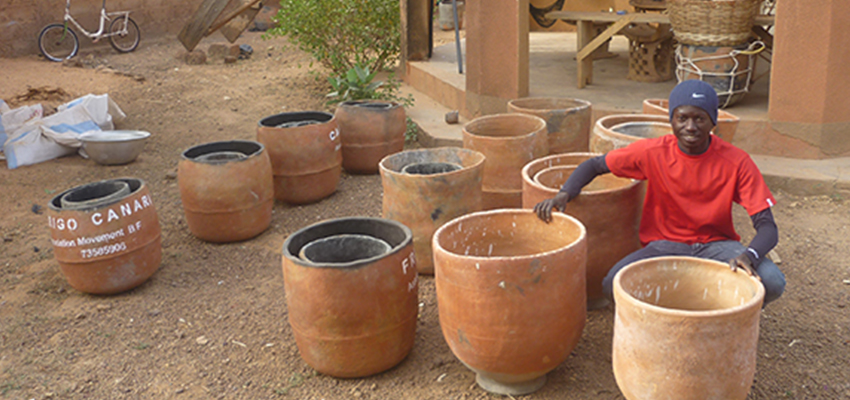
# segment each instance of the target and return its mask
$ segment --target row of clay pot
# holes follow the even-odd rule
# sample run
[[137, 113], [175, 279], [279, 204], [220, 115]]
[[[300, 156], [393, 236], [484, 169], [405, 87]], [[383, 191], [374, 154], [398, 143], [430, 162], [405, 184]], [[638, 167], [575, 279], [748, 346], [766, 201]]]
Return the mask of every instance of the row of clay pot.
[[[550, 223], [543, 223], [532, 210], [505, 209], [477, 212], [452, 219], [437, 230], [433, 237], [436, 291], [441, 330], [455, 357], [476, 373], [476, 382], [487, 391], [509, 395], [529, 394], [545, 384], [546, 374], [565, 361], [580, 339], [586, 320], [585, 269], [588, 253], [585, 227], [578, 219], [557, 212]], [[612, 362], [617, 382], [627, 399], [692, 398], [745, 399], [754, 375], [759, 312], [764, 290], [755, 278], [731, 271], [721, 262], [685, 257], [670, 257], [645, 260], [626, 267], [615, 280], [616, 311]], [[382, 372], [400, 363], [412, 350], [416, 328], [418, 275], [411, 230], [394, 220], [371, 218], [344, 218], [322, 222], [299, 230], [285, 241], [283, 265], [289, 321], [302, 359], [318, 371], [337, 377], [360, 377]]]

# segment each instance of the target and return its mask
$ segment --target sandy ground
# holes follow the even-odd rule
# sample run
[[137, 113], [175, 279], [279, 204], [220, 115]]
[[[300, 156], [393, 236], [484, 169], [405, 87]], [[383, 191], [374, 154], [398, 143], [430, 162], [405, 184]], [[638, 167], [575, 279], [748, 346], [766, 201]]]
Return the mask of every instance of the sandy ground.
[[[82, 67], [64, 66], [34, 56], [0, 60], [0, 97], [15, 106], [40, 102], [49, 107], [88, 93], [108, 93], [129, 116], [117, 128], [144, 130], [153, 134], [140, 158], [126, 166], [101, 166], [75, 155], [10, 171], [0, 162], [0, 329], [0, 398], [15, 399], [355, 399], [497, 399], [475, 385], [473, 374], [451, 353], [440, 331], [433, 277], [420, 279], [419, 299], [421, 306], [414, 349], [402, 363], [387, 372], [361, 379], [336, 379], [314, 371], [301, 360], [288, 323], [281, 268], [281, 243], [295, 230], [321, 220], [352, 215], [381, 216], [381, 177], [344, 175], [335, 195], [306, 207], [275, 203], [271, 227], [259, 237], [241, 243], [211, 244], [195, 239], [187, 229], [177, 187], [176, 168], [180, 152], [199, 143], [232, 139], [253, 139], [259, 119], [282, 111], [333, 110], [323, 104], [329, 87], [311, 71], [310, 57], [285, 45], [283, 39], [263, 40], [258, 33], [248, 33], [238, 42], [254, 46], [254, 57], [225, 66], [220, 60], [189, 66], [179, 58], [183, 48], [174, 38], [148, 39], [132, 54], [119, 55], [106, 45], [85, 49], [78, 57]], [[850, 283], [850, 241], [847, 199], [836, 197], [800, 197], [778, 192], [774, 211], [780, 230], [779, 256], [789, 284], [785, 295], [762, 312], [756, 378], [749, 399], [850, 399]], [[123, 176], [139, 177], [149, 184], [162, 228], [163, 264], [145, 285], [115, 296], [91, 296], [71, 289], [60, 272], [51, 247], [44, 208], [53, 195], [76, 185]], [[581, 341], [568, 359], [549, 374], [547, 385], [527, 399], [622, 399], [611, 369], [612, 309], [590, 312]], [[745, 240], [752, 238], [752, 229], [743, 210], [735, 208], [736, 223]], [[28, 88], [61, 89], [67, 94], [25, 99]], [[224, 39], [205, 39], [199, 49]]]

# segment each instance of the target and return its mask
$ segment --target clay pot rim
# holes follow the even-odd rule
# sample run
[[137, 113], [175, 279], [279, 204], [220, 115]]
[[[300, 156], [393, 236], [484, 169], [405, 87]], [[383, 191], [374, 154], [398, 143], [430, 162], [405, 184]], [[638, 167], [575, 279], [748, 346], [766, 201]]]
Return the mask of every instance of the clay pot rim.
[[[593, 104], [588, 101], [576, 98], [558, 97], [525, 97], [511, 100], [507, 103], [512, 107], [517, 110], [524, 112], [531, 112], [536, 111], [540, 112], [567, 111], [567, 113], [579, 112], [590, 108]], [[547, 103], [551, 104], [561, 102], [564, 101], [576, 104], [576, 106], [567, 108], [551, 108], [533, 107], [533, 103]]]
[[[626, 301], [633, 307], [640, 308], [661, 316], [677, 318], [689, 318], [710, 319], [725, 318], [731, 315], [740, 313], [749, 309], [761, 309], [765, 291], [764, 287], [758, 279], [749, 275], [744, 271], [733, 272], [727, 264], [714, 260], [685, 256], [665, 256], [641, 260], [631, 263], [619, 271], [614, 278], [613, 287], [616, 301]], [[700, 311], [673, 309], [654, 305], [636, 298], [621, 287], [622, 276], [630, 271], [639, 269], [649, 264], [655, 264], [660, 261], [670, 261], [697, 262], [706, 267], [725, 270], [730, 274], [743, 274], [744, 279], [749, 279], [755, 287], [756, 294], [742, 305], [716, 310], [704, 310]]]
[[[538, 116], [520, 113], [508, 113], [489, 115], [476, 118], [464, 125], [462, 129], [462, 133], [481, 140], [505, 141], [518, 140], [523, 140], [541, 134], [542, 131], [545, 134], [547, 128], [546, 121]], [[501, 119], [507, 119], [510, 118], [516, 118], [534, 120], [537, 124], [537, 128], [525, 134], [509, 136], [497, 136], [483, 135], [471, 132], [467, 128], [474, 124], [479, 124], [487, 121]]]
[[[142, 190], [145, 186], [145, 182], [139, 178], [127, 177], [122, 177], [97, 181], [88, 183], [70, 188], [54, 196], [48, 203], [48, 208], [53, 211], [60, 212], [60, 211], [71, 212], [85, 212], [110, 206], [120, 202]], [[72, 210], [63, 208], [61, 205], [61, 197], [74, 190], [87, 186], [100, 184], [111, 181], [121, 181], [127, 183], [130, 188], [130, 193], [126, 196], [114, 199], [113, 201], [96, 205], [92, 207], [76, 209]]]
[[[551, 155], [531, 161], [524, 166], [521, 172], [523, 181], [527, 184], [546, 193], [551, 193], [553, 196], [559, 192], [559, 190], [550, 188], [535, 181], [533, 176], [530, 175], [530, 170], [538, 165], [537, 163], [545, 163], [560, 157], [569, 156], [586, 156], [590, 158], [602, 155], [604, 153], [582, 152], [575, 153], [564, 153]], [[582, 191], [581, 196], [606, 195], [613, 192], [629, 190], [641, 183], [640, 180], [631, 179], [631, 184], [623, 187], [592, 191], [586, 193]], [[559, 167], [577, 167], [579, 164], [555, 164], [541, 169], [538, 173], [546, 168]]]
[[[624, 140], [630, 142], [636, 139], [644, 139], [646, 138], [636, 136], [628, 135], [612, 131], [611, 128], [621, 123], [628, 122], [663, 122], [670, 126], [670, 120], [667, 116], [648, 114], [613, 114], [598, 119], [594, 126], [595, 134], [602, 137], [610, 136], [616, 140]], [[672, 125], [671, 127], [671, 135], [672, 133]], [[624, 119], [621, 121], [617, 120]]]
[[[229, 140], [227, 141], [217, 141], [204, 143], [189, 147], [180, 154], [181, 162], [184, 161], [200, 164], [213, 165], [224, 165], [232, 163], [246, 162], [262, 155], [265, 151], [265, 145], [259, 142], [250, 140]], [[245, 158], [224, 160], [219, 162], [209, 161], [200, 161], [196, 158], [187, 156], [187, 153], [203, 147], [224, 146], [235, 143], [249, 145], [255, 145], [259, 147], [256, 150], [249, 154], [245, 154]], [[220, 151], [231, 151], [243, 153], [241, 151], [234, 149], [223, 149]]]
[[[344, 217], [324, 220], [301, 228], [289, 235], [283, 244], [282, 251], [283, 256], [296, 266], [307, 267], [343, 271], [367, 266], [377, 261], [394, 255], [413, 243], [413, 234], [411, 229], [399, 222], [390, 219], [370, 217]], [[382, 224], [392, 226], [401, 230], [404, 235], [404, 239], [398, 244], [394, 246], [387, 241], [390, 245], [390, 251], [373, 257], [361, 259], [346, 263], [314, 263], [300, 258], [297, 253], [293, 254], [289, 249], [294, 239], [298, 239], [308, 231], [318, 229], [323, 226], [344, 225], [357, 222], [365, 222], [375, 224]], [[368, 233], [356, 232], [342, 230], [334, 233], [335, 235], [344, 234], [358, 234], [369, 235]], [[311, 242], [307, 240], [301, 247]], [[386, 240], [379, 237], [375, 237], [379, 239]]]
[[[437, 177], [443, 177], [466, 173], [467, 171], [476, 169], [483, 165], [486, 159], [483, 153], [474, 150], [455, 147], [439, 147], [437, 148], [407, 150], [386, 156], [378, 163], [380, 172], [396, 177], [404, 176], [407, 179], [427, 179]], [[456, 154], [461, 153], [466, 153], [475, 158], [474, 163], [469, 165], [460, 164], [461, 168], [453, 171], [435, 174], [422, 175], [416, 174], [406, 174], [387, 167], [387, 164], [396, 158], [400, 158], [415, 153], [441, 153], [442, 152], [451, 151]], [[410, 164], [405, 164], [403, 167]]]
[[[644, 100], [643, 103], [647, 105], [651, 108], [656, 110], [663, 111], [663, 115], [669, 115], [668, 100], [666, 99], [658, 99], [650, 98]], [[739, 121], [739, 117], [724, 110], [718, 108], [718, 112], [717, 119], [719, 123], [721, 121], [726, 122], [735, 122]], [[655, 115], [653, 114], [647, 114], [650, 115]]]
[[[565, 219], [575, 224], [580, 229], [580, 235], [573, 241], [566, 245], [553, 250], [528, 255], [506, 256], [476, 256], [459, 254], [448, 250], [441, 246], [439, 239], [443, 232], [458, 224], [470, 219], [489, 215], [502, 214], [508, 215], [513, 214], [526, 214], [531, 215], [534, 219], [538, 218], [532, 209], [507, 208], [474, 212], [456, 218], [447, 222], [435, 231], [432, 237], [432, 243], [433, 253], [436, 254], [438, 249], [444, 254], [455, 258], [462, 257], [466, 259], [475, 260], [499, 261], [508, 259], [513, 260], [531, 260], [567, 250], [579, 245], [581, 242], [586, 241], [587, 235], [586, 227], [575, 217], [562, 213], [557, 212], [552, 214], [552, 219]], [[546, 222], [539, 221], [541, 224]]]
[[402, 107], [400, 103], [394, 101], [382, 100], [350, 100], [339, 103], [338, 108], [351, 108], [358, 107], [359, 104], [388, 104], [392, 106], [385, 108], [381, 109], [375, 108], [367, 108], [365, 107], [361, 109], [378, 112], [381, 111], [389, 111], [397, 109], [400, 107]]
[[[319, 125], [319, 126], [332, 123], [337, 117], [333, 114], [328, 112], [316, 110], [308, 110], [302, 111], [287, 112], [270, 115], [263, 118], [258, 121], [258, 127], [261, 128], [273, 129], [290, 130], [299, 130], [299, 129], [315, 125]], [[264, 125], [263, 122], [275, 118], [287, 116], [293, 116], [299, 114], [308, 115], [312, 114], [321, 115], [324, 117], [330, 117], [326, 120], [317, 124], [307, 125], [299, 127], [283, 128], [279, 128], [275, 126], [268, 125]]]

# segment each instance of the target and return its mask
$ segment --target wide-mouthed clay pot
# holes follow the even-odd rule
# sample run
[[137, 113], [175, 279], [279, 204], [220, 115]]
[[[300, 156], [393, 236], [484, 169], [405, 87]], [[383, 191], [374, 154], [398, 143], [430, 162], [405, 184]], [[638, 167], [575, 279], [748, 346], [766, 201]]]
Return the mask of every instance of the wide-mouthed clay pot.
[[755, 373], [759, 325], [764, 289], [759, 281], [742, 270], [734, 272], [724, 262], [688, 257], [660, 257], [635, 262], [622, 269], [614, 279], [615, 314], [612, 361], [615, 378], [625, 398], [629, 400], [694, 399], [725, 400], [742, 400], [748, 397]]
[[418, 281], [411, 230], [398, 222], [379, 218], [351, 217], [324, 221], [301, 229], [289, 236], [283, 244], [283, 271], [289, 322], [302, 359], [317, 371], [336, 377], [363, 377], [384, 371], [396, 365], [406, 357], [413, 347], [418, 309]]
[[591, 126], [591, 103], [584, 100], [568, 98], [521, 98], [508, 101], [507, 112], [512, 113], [522, 113], [540, 117], [546, 122], [548, 138], [549, 154], [555, 154], [588, 151]]
[[271, 161], [274, 180], [274, 194], [276, 199], [292, 204], [304, 204], [318, 201], [334, 193], [339, 182], [342, 168], [342, 158], [340, 132], [336, 119], [331, 113], [317, 111], [283, 113], [270, 116], [260, 120], [257, 130], [257, 140], [266, 147]]
[[[725, 141], [731, 143], [736, 132], [739, 122], [738, 117], [724, 110], [718, 110], [717, 120], [717, 124], [711, 132]], [[669, 101], [665, 99], [644, 99], [642, 107], [643, 114], [669, 116]]]
[[70, 189], [55, 196], [48, 204], [48, 225], [50, 229], [54, 255], [63, 274], [71, 286], [80, 291], [95, 294], [114, 294], [139, 286], [157, 271], [161, 262], [161, 232], [157, 214], [149, 190], [142, 180], [134, 178], [120, 178], [91, 183]]
[[530, 393], [543, 386], [546, 374], [565, 360], [578, 342], [586, 321], [585, 274], [586, 256], [585, 228], [577, 219], [557, 212], [550, 223], [543, 222], [530, 210], [504, 209], [478, 212], [454, 219], [438, 229], [433, 238], [435, 277], [440, 323], [444, 337], [455, 356], [476, 373], [476, 382], [485, 390], [499, 394], [518, 395]]
[[[587, 229], [588, 258], [587, 263], [587, 297], [588, 309], [593, 310], [607, 305], [608, 301], [602, 290], [602, 281], [610, 269], [621, 259], [641, 247], [639, 237], [639, 225], [646, 182], [617, 177], [612, 174], [604, 174], [597, 177], [581, 190], [581, 194], [567, 203], [564, 212], [579, 219]], [[541, 201], [554, 197], [581, 161], [600, 155], [592, 153], [569, 153], [542, 158], [528, 164], [523, 170], [524, 187], [523, 200], [523, 208], [531, 209]]]
[[473, 212], [481, 210], [481, 187], [485, 158], [483, 154], [471, 150], [447, 147], [443, 148], [404, 151], [384, 158], [380, 164], [383, 189], [383, 218], [399, 221], [412, 230], [418, 271], [422, 274], [434, 274], [431, 244], [433, 233], [445, 223], [457, 217]]
[[546, 131], [546, 122], [541, 118], [531, 115], [514, 113], [492, 115], [476, 118], [463, 127], [463, 147], [484, 154], [485, 160], [482, 187], [482, 209], [520, 208], [522, 200], [522, 185], [521, 170], [526, 163], [548, 154], [548, 141]]
[[213, 142], [192, 147], [183, 152], [178, 167], [178, 184], [187, 224], [191, 233], [200, 239], [211, 242], [229, 242], [245, 240], [257, 236], [269, 227], [274, 200], [274, 194], [271, 162], [263, 145], [257, 141], [235, 141]]
[[379, 162], [385, 157], [403, 150], [407, 125], [405, 109], [402, 105], [394, 102], [371, 100], [358, 100], [341, 102], [334, 113], [339, 123], [342, 144], [343, 168], [350, 173], [357, 174], [373, 174], [379, 171]]
[[606, 153], [612, 150], [625, 147], [638, 140], [642, 139], [659, 137], [668, 134], [672, 134], [672, 128], [668, 117], [656, 115], [638, 114], [615, 114], [600, 118], [595, 122], [590, 141], [590, 151], [597, 153]]

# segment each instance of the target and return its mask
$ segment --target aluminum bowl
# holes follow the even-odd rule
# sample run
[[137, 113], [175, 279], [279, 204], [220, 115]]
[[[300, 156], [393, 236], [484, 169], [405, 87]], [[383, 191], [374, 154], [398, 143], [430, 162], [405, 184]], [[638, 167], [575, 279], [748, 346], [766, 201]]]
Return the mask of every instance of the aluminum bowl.
[[83, 148], [90, 158], [99, 164], [104, 165], [115, 165], [126, 164], [134, 161], [144, 148], [144, 144], [148, 137], [150, 137], [150, 133], [143, 131], [119, 130], [111, 131], [98, 131], [85, 133], [80, 136]]

